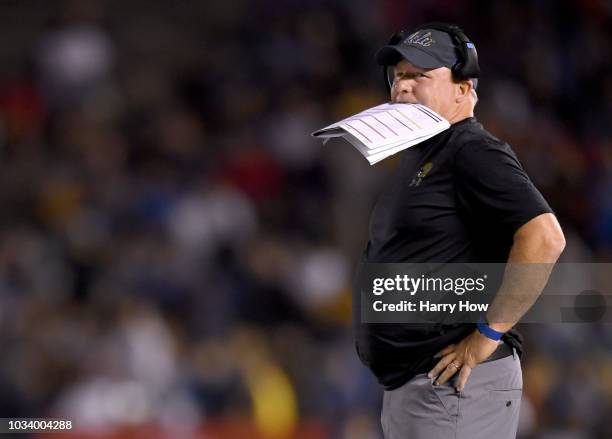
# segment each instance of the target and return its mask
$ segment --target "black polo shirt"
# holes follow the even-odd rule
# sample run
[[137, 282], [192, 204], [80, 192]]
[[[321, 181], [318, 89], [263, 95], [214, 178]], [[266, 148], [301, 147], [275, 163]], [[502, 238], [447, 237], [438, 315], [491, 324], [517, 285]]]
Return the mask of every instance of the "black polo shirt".
[[[507, 261], [515, 231], [535, 216], [553, 211], [528, 177], [511, 148], [488, 132], [472, 117], [453, 124], [449, 129], [420, 144], [403, 151], [399, 165], [383, 189], [370, 216], [369, 238], [362, 262], [385, 262], [389, 263], [410, 262], [442, 262], [447, 263], [478, 262], [487, 263]], [[360, 322], [360, 312], [355, 308], [354, 317], [357, 350], [360, 357], [388, 390], [398, 387], [423, 370], [433, 354], [449, 344], [459, 341], [474, 330], [475, 325], [469, 324], [443, 327], [403, 324], [365, 324]], [[522, 350], [520, 335], [512, 329], [503, 340]], [[353, 301], [359, 303], [358, 292], [356, 287]]]

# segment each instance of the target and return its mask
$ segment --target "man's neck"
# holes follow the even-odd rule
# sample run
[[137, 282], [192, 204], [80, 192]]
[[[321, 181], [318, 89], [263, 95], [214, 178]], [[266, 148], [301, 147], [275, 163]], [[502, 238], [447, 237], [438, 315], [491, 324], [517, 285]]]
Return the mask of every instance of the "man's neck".
[[453, 114], [452, 112], [451, 116], [447, 119], [451, 125], [465, 119], [469, 118], [474, 116], [474, 112], [473, 107], [462, 107], [464, 108], [458, 108]]

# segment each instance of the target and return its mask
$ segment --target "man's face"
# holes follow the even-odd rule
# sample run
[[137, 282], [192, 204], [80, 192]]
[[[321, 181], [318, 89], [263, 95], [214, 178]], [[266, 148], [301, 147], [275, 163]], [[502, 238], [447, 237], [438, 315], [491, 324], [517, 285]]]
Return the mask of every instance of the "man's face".
[[394, 68], [394, 81], [391, 90], [391, 101], [397, 103], [418, 103], [426, 106], [447, 119], [451, 115], [455, 105], [455, 89], [458, 85], [453, 82], [450, 69], [443, 67], [435, 69], [427, 70], [415, 66], [406, 60], [401, 60]]

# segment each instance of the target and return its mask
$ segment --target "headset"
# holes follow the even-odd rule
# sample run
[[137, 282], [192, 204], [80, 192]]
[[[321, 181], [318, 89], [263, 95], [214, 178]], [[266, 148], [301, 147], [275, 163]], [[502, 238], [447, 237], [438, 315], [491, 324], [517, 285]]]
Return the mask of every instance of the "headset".
[[[403, 30], [394, 33], [390, 39], [387, 45], [396, 45], [413, 33], [423, 29], [435, 29], [449, 34], [460, 54], [460, 59], [451, 69], [454, 80], [463, 80], [473, 78], [478, 78], [480, 74], [477, 52], [475, 46], [458, 26], [441, 22], [431, 22], [420, 26], [409, 33]], [[389, 79], [388, 74], [388, 70], [389, 66], [385, 65], [383, 71], [384, 82], [388, 93], [390, 93], [392, 84]], [[474, 81], [474, 88], [476, 88], [476, 81]]]

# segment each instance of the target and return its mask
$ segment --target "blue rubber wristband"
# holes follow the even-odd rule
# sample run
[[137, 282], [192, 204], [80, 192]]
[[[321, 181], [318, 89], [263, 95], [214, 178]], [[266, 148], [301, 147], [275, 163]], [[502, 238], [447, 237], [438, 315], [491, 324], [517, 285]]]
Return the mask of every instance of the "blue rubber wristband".
[[504, 334], [504, 333], [495, 330], [491, 328], [485, 320], [481, 317], [477, 324], [478, 331], [482, 334], [488, 338], [495, 341], [499, 341]]

